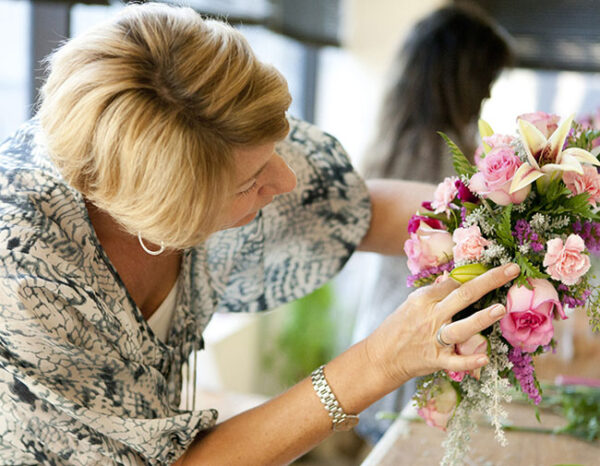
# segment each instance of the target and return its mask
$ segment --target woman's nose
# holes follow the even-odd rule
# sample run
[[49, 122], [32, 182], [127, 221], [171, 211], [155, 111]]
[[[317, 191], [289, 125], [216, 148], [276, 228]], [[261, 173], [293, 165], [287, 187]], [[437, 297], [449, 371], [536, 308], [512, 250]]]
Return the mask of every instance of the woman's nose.
[[292, 191], [296, 187], [297, 181], [295, 173], [280, 155], [276, 155], [271, 170], [268, 183], [263, 186], [263, 193], [275, 196], [275, 195], [282, 194]]

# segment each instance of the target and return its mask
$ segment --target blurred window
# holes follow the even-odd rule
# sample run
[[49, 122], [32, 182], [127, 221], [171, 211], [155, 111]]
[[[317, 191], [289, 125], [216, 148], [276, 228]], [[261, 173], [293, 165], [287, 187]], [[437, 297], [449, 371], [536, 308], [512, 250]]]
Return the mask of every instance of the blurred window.
[[0, 67], [0, 141], [5, 139], [9, 135], [28, 117], [29, 95], [28, 85], [29, 81], [30, 33], [30, 2], [19, 2], [8, 0], [0, 0], [0, 55], [2, 63]]

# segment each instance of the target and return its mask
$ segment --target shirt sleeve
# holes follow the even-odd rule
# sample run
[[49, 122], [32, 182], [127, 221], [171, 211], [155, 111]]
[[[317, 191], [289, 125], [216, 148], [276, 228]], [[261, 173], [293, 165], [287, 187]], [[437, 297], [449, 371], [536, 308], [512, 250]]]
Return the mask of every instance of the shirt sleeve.
[[371, 218], [370, 199], [365, 183], [353, 168], [344, 150], [336, 139], [305, 122], [292, 119], [289, 136], [275, 148], [295, 172], [298, 180], [297, 187], [291, 192], [279, 196], [261, 211], [255, 220], [245, 227], [219, 232], [208, 240], [208, 261], [213, 284], [218, 296], [218, 311], [260, 311], [270, 309], [308, 294], [331, 279], [343, 266], [367, 232]]

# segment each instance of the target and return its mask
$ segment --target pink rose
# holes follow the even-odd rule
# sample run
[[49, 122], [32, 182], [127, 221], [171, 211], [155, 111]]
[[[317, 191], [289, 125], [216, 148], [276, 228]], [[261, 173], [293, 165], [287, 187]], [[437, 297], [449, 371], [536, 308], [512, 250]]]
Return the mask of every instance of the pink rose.
[[480, 258], [485, 247], [491, 243], [482, 237], [481, 232], [478, 226], [473, 225], [467, 228], [457, 228], [454, 232], [452, 238], [456, 245], [453, 249], [453, 253], [455, 261], [468, 260], [476, 260]]
[[503, 336], [512, 346], [517, 347], [526, 352], [534, 352], [538, 346], [547, 344], [551, 341], [554, 331], [552, 321], [553, 314], [555, 310], [562, 319], [566, 318], [556, 290], [549, 281], [542, 279], [529, 279], [529, 284], [534, 288], [529, 290], [526, 286], [512, 285], [507, 294], [506, 314], [500, 321], [500, 326]]
[[434, 193], [434, 198], [431, 204], [435, 213], [445, 212], [449, 211], [451, 202], [454, 200], [458, 193], [458, 189], [456, 186], [457, 177], [446, 177], [443, 182], [438, 185]]
[[558, 128], [558, 122], [560, 121], [560, 117], [554, 114], [550, 114], [540, 111], [536, 112], [523, 114], [517, 117], [517, 119], [521, 119], [527, 121], [532, 124], [547, 138]]
[[588, 255], [584, 254], [585, 246], [584, 240], [578, 234], [570, 234], [564, 244], [561, 238], [556, 238], [552, 239], [547, 242], [547, 251], [544, 258], [543, 264], [550, 275], [553, 279], [558, 280], [568, 286], [576, 284], [579, 280], [589, 269], [591, 264]]
[[458, 403], [458, 397], [455, 389], [449, 381], [445, 379], [440, 379], [434, 386], [429, 389], [429, 395], [434, 394], [427, 401], [426, 405], [419, 408], [417, 412], [425, 421], [429, 426], [439, 428], [445, 431], [448, 423], [451, 418]]
[[[492, 149], [503, 146], [511, 146], [515, 138], [509, 135], [495, 134], [483, 138], [483, 141]], [[474, 158], [475, 160], [475, 164], [480, 171], [481, 169], [481, 164], [485, 158], [485, 154], [484, 149], [482, 144], [476, 149]]]
[[580, 175], [572, 171], [566, 171], [563, 175], [563, 180], [568, 189], [575, 195], [586, 192], [590, 195], [588, 200], [591, 205], [596, 206], [598, 201], [600, 203], [600, 175], [595, 167], [585, 165], [583, 166], [584, 174]]
[[447, 262], [452, 258], [452, 249], [454, 245], [451, 234], [444, 230], [433, 229], [422, 221], [416, 233], [411, 233], [410, 238], [404, 243], [404, 250], [408, 258], [408, 267], [414, 275], [428, 268], [437, 266]]
[[[455, 345], [455, 353], [459, 355], [487, 354], [487, 339], [479, 333], [470, 338], [465, 342]], [[468, 374], [479, 380], [481, 372], [481, 368], [476, 369], [468, 372], [464, 371], [445, 371], [453, 381], [461, 382], [463, 380], [464, 376]]]
[[481, 163], [480, 171], [471, 177], [469, 187], [472, 191], [492, 200], [499, 205], [518, 204], [524, 201], [531, 189], [530, 184], [512, 194], [509, 194], [510, 187], [515, 173], [522, 163], [512, 147], [508, 146], [499, 146], [490, 151]]

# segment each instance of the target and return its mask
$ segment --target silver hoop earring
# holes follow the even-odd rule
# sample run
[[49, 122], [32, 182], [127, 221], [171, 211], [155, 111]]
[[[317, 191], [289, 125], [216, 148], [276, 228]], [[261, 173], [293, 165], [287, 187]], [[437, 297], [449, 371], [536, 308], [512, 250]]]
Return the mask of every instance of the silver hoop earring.
[[144, 251], [148, 254], [153, 256], [157, 256], [163, 253], [165, 249], [164, 243], [165, 242], [161, 241], [159, 250], [153, 251], [147, 248], [142, 239], [141, 234], [142, 233], [138, 232], [138, 239], [141, 246]]

